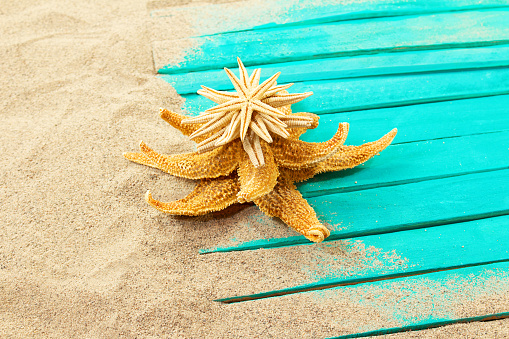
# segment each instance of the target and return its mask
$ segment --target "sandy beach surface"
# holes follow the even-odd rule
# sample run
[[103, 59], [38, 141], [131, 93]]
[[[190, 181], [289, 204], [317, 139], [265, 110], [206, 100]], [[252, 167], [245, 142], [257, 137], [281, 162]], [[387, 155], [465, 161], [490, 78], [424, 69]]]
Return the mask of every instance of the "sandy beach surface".
[[[149, 16], [149, 10], [185, 3], [181, 1], [114, 0], [110, 1], [2, 0], [0, 5], [0, 147], [2, 154], [0, 160], [0, 338], [159, 338], [324, 337], [342, 334], [341, 324], [316, 329], [314, 321], [329, 311], [319, 307], [304, 315], [297, 305], [294, 312], [278, 312], [270, 300], [263, 303], [251, 302], [225, 305], [212, 301], [219, 296], [236, 295], [241, 287], [246, 292], [269, 289], [251, 278], [250, 263], [260, 259], [250, 251], [228, 255], [198, 255], [198, 248], [213, 247], [222, 237], [230, 237], [241, 229], [244, 218], [261, 216], [261, 211], [251, 206], [225, 218], [174, 218], [160, 213], [145, 203], [143, 197], [148, 188], [164, 201], [184, 197], [195, 186], [193, 181], [176, 178], [154, 169], [130, 163], [121, 156], [123, 151], [136, 151], [141, 138], [162, 153], [179, 153], [193, 150], [193, 144], [157, 116], [161, 106], [178, 112], [183, 101], [171, 86], [156, 78], [152, 59], [151, 42], [164, 36], [183, 37], [191, 32], [179, 25], [157, 33]], [[438, 329], [388, 336], [392, 338], [468, 338], [509, 337], [509, 320], [450, 326]], [[354, 323], [370, 313], [359, 308], [349, 317], [349, 305], [334, 310]], [[248, 288], [228, 284], [229, 276], [245, 277]], [[275, 281], [285, 280], [285, 267], [272, 267]], [[270, 252], [262, 251], [265, 261], [270, 262]], [[291, 249], [280, 249], [280, 256]]]

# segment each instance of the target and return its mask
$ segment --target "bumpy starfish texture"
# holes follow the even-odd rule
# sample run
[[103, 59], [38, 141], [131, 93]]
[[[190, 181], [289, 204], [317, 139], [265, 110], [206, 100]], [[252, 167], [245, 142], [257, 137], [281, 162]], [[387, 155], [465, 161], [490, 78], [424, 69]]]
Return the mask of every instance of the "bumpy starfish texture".
[[276, 81], [280, 74], [280, 71], [259, 85], [261, 69], [256, 69], [249, 77], [246, 69], [238, 57], [240, 79], [236, 77], [229, 69], [225, 68], [227, 74], [237, 92], [218, 91], [204, 86], [197, 93], [219, 104], [196, 117], [184, 119], [182, 124], [202, 124], [189, 136], [194, 140], [205, 135], [209, 136], [198, 143], [198, 152], [205, 152], [221, 146], [239, 138], [245, 151], [248, 155], [250, 160], [255, 167], [263, 166], [265, 162], [264, 153], [261, 145], [263, 140], [267, 143], [273, 143], [272, 133], [283, 138], [287, 138], [291, 135], [287, 128], [294, 128], [311, 127], [314, 121], [312, 117], [304, 115], [288, 115], [281, 111], [280, 107], [287, 106], [300, 101], [311, 95], [312, 92], [289, 94], [286, 90], [294, 84], [277, 85]]
[[[330, 235], [329, 231], [318, 219], [315, 212], [298, 191], [294, 183], [306, 180], [320, 173], [345, 169], [354, 167], [366, 161], [390, 145], [397, 132], [395, 128], [380, 139], [360, 146], [344, 146], [349, 127], [347, 123], [340, 124], [337, 132], [333, 138], [328, 141], [320, 143], [309, 143], [297, 139], [309, 128], [317, 128], [319, 117], [311, 113], [291, 113], [290, 104], [280, 109], [287, 117], [307, 117], [312, 121], [310, 126], [292, 128], [287, 137], [273, 136], [272, 144], [262, 139], [259, 144], [265, 160], [264, 166], [254, 166], [239, 137], [226, 144], [203, 153], [198, 152], [175, 155], [164, 155], [157, 153], [141, 142], [140, 146], [141, 152], [132, 152], [124, 153], [125, 157], [134, 162], [156, 168], [176, 176], [201, 180], [194, 190], [185, 198], [168, 203], [157, 201], [148, 191], [145, 197], [146, 201], [158, 210], [175, 215], [184, 215], [195, 216], [222, 210], [236, 203], [253, 202], [266, 214], [278, 218], [313, 242], [320, 242]], [[186, 116], [161, 109], [161, 117], [185, 135], [192, 135], [201, 127], [197, 124], [185, 124]], [[194, 139], [198, 143], [214, 135], [216, 131], [212, 130]]]

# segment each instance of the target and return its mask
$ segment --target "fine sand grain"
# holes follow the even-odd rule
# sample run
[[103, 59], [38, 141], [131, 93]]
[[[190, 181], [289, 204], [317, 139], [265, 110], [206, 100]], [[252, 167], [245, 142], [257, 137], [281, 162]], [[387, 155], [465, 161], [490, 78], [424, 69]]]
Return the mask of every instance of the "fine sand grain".
[[[184, 197], [192, 188], [195, 182], [166, 175], [157, 170], [131, 163], [122, 157], [122, 152], [136, 150], [140, 139], [161, 153], [179, 153], [193, 150], [193, 143], [158, 118], [159, 106], [178, 111], [183, 101], [171, 86], [156, 78], [152, 58], [151, 43], [162, 35], [176, 38], [189, 36], [193, 31], [183, 25], [168, 26], [164, 34], [156, 30], [148, 11], [191, 1], [91, 0], [87, 1], [25, 0], [2, 0], [0, 4], [0, 148], [2, 155], [0, 159], [0, 338], [138, 338], [293, 337], [334, 336], [346, 329], [340, 324], [311, 330], [314, 315], [297, 308], [287, 313], [273, 309], [277, 301], [242, 303], [233, 307], [212, 301], [216, 297], [267, 290], [249, 269], [261, 258], [252, 252], [200, 256], [197, 249], [214, 247], [222, 239], [242, 235], [244, 220], [265, 220], [256, 207], [249, 206], [227, 217], [177, 218], [163, 215], [145, 203], [143, 196], [148, 188], [162, 201]], [[391, 336], [396, 338], [485, 337], [487, 333], [507, 334], [508, 320], [496, 322], [450, 326], [445, 328]], [[347, 300], [334, 310], [336, 319], [349, 318], [349, 325], [381, 317], [372, 308], [355, 305]], [[285, 267], [273, 267], [274, 286], [305, 277], [312, 260], [305, 262], [305, 256], [289, 266], [303, 265], [290, 277], [285, 277]], [[278, 249], [279, 256], [305, 255], [311, 259], [313, 246], [302, 249]], [[360, 249], [342, 265], [367, 264], [360, 256], [367, 251]], [[267, 219], [271, 232], [289, 232], [284, 225]], [[328, 314], [328, 308], [315, 302], [317, 314]], [[260, 251], [260, 255], [270, 264], [271, 251]], [[244, 282], [242, 287], [226, 283], [232, 278]]]

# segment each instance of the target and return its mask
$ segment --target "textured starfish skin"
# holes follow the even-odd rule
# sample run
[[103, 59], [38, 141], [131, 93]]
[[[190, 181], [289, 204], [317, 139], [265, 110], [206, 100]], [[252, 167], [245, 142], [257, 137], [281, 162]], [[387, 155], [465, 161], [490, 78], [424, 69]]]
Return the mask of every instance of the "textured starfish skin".
[[291, 94], [286, 91], [292, 84], [276, 85], [279, 72], [260, 84], [260, 68], [249, 75], [239, 58], [239, 79], [230, 70], [225, 69], [237, 92], [218, 91], [204, 86], [198, 93], [219, 104], [196, 117], [191, 118], [163, 109], [160, 113], [161, 118], [197, 143], [197, 152], [172, 155], [158, 154], [141, 141], [140, 152], [125, 152], [124, 157], [136, 163], [159, 169], [172, 175], [200, 181], [193, 191], [183, 199], [167, 203], [158, 201], [148, 191], [145, 197], [146, 201], [160, 211], [171, 214], [195, 216], [222, 210], [235, 203], [254, 202], [265, 214], [278, 218], [313, 242], [320, 242], [330, 235], [329, 230], [321, 224], [312, 208], [297, 190], [294, 183], [307, 180], [320, 173], [351, 168], [363, 163], [386, 148], [392, 142], [397, 132], [395, 128], [377, 141], [358, 146], [344, 146], [349, 127], [348, 123], [340, 123], [336, 134], [328, 141], [317, 143], [302, 142], [299, 138], [306, 130], [318, 127], [319, 116], [306, 112], [292, 113], [291, 104], [300, 101], [313, 93]]
[[[320, 173], [351, 168], [361, 164], [380, 152], [390, 144], [397, 133], [395, 128], [377, 141], [358, 146], [343, 146], [349, 127], [347, 123], [340, 124], [337, 132], [333, 138], [323, 143], [307, 143], [297, 139], [308, 128], [315, 128], [318, 124], [318, 116], [310, 113], [291, 113], [290, 106], [285, 106], [282, 111], [287, 115], [305, 115], [312, 118], [314, 123], [309, 127], [292, 129], [292, 134], [286, 139], [275, 137], [271, 144], [261, 140], [260, 145], [265, 155], [265, 165], [257, 167], [253, 165], [238, 139], [226, 145], [204, 153], [192, 153], [176, 155], [162, 155], [153, 151], [143, 143], [139, 144], [143, 152], [126, 152], [123, 156], [134, 162], [156, 168], [179, 177], [201, 179], [195, 189], [183, 199], [167, 203], [156, 201], [148, 191], [145, 198], [148, 203], [163, 212], [175, 215], [184, 215], [195, 216], [222, 210], [233, 204], [253, 201], [265, 214], [278, 218], [313, 242], [323, 241], [331, 233], [318, 220], [314, 211], [298, 191], [293, 183], [304, 181]], [[187, 125], [180, 122], [187, 117], [162, 109], [160, 117], [188, 136], [198, 129], [198, 125]], [[302, 160], [299, 168], [299, 153]]]
[[173, 202], [165, 203], [156, 200], [152, 198], [150, 191], [146, 192], [145, 199], [150, 205], [163, 212], [178, 215], [184, 215], [193, 216], [202, 215], [211, 212], [220, 211], [237, 202], [237, 194], [240, 188], [240, 185], [237, 176], [233, 174], [231, 175], [214, 179], [202, 179], [192, 192], [184, 198]]

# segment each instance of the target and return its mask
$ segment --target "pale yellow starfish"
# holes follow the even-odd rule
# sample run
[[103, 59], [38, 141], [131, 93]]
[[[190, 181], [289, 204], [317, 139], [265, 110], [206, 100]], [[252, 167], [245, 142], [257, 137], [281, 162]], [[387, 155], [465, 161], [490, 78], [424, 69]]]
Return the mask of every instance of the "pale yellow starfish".
[[281, 85], [277, 86], [276, 81], [280, 74], [280, 71], [259, 85], [261, 69], [256, 69], [249, 77], [246, 69], [238, 57], [240, 78], [236, 77], [229, 69], [225, 68], [227, 74], [237, 92], [218, 91], [204, 86], [197, 93], [208, 98], [219, 105], [207, 110], [197, 117], [184, 119], [183, 124], [201, 124], [203, 125], [190, 135], [191, 140], [207, 134], [207, 138], [198, 143], [198, 152], [205, 152], [226, 144], [238, 138], [242, 141], [242, 145], [252, 163], [256, 167], [265, 165], [265, 160], [260, 140], [270, 143], [274, 142], [271, 133], [287, 139], [290, 134], [286, 128], [310, 127], [314, 119], [307, 116], [287, 115], [277, 108], [292, 104], [302, 100], [311, 95], [313, 92], [290, 94], [285, 91], [294, 84]]

